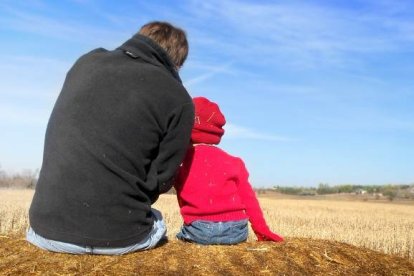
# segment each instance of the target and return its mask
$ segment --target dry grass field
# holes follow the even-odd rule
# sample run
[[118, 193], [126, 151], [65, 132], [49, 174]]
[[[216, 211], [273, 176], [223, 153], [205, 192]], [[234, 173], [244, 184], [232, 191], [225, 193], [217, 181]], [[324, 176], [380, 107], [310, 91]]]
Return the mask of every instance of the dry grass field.
[[[355, 201], [315, 200], [274, 198], [259, 198], [266, 219], [271, 229], [287, 237], [303, 237], [332, 240], [348, 243], [357, 246], [364, 247], [386, 253], [394, 254], [409, 258], [414, 259], [414, 205], [402, 204], [361, 202]], [[181, 220], [174, 195], [165, 195], [156, 203], [155, 207], [163, 211], [169, 230], [169, 237], [173, 238], [175, 233], [180, 229]], [[254, 241], [255, 237], [250, 230], [249, 241]]]
[[[254, 236], [250, 234], [248, 242], [239, 246], [221, 247], [204, 247], [175, 241], [175, 234], [179, 229], [182, 222], [174, 195], [163, 195], [155, 205], [164, 215], [168, 228], [169, 243], [153, 251], [136, 253], [121, 257], [101, 257], [98, 261], [96, 256], [79, 256], [71, 258], [38, 250], [24, 241], [23, 234], [28, 224], [27, 211], [33, 194], [32, 190], [0, 190], [0, 255], [5, 260], [0, 262], [0, 274], [19, 274], [29, 267], [33, 268], [33, 274], [41, 275], [59, 262], [63, 262], [59, 267], [67, 273], [58, 273], [54, 275], [72, 274], [100, 275], [99, 271], [113, 272], [114, 267], [121, 267], [129, 264], [131, 270], [124, 270], [126, 276], [145, 268], [148, 274], [178, 275], [182, 272], [186, 274], [205, 275], [209, 274], [222, 275], [275, 275], [280, 274], [295, 275], [308, 273], [315, 275], [338, 274], [355, 275], [414, 275], [414, 204], [377, 203], [356, 201], [292, 199], [280, 197], [260, 197], [259, 200], [270, 228], [288, 238], [284, 244], [267, 243], [257, 243]], [[136, 260], [144, 257], [153, 260], [157, 267], [163, 266], [164, 270], [152, 270], [149, 264], [137, 264]], [[165, 259], [165, 263], [160, 259], [160, 253]], [[187, 259], [186, 265], [180, 263]], [[219, 259], [220, 266], [215, 265]], [[93, 264], [87, 264], [93, 259]], [[167, 264], [169, 269], [165, 270]]]
[[23, 233], [27, 227], [28, 223], [28, 211], [33, 196], [34, 190], [29, 190], [0, 189], [0, 235], [12, 234], [16, 234]]

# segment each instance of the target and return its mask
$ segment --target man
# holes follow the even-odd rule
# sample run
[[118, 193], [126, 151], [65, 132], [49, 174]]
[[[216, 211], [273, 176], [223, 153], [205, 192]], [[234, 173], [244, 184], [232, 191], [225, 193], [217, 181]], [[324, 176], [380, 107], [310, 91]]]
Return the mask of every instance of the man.
[[188, 53], [188, 44], [184, 31], [165, 22], [152, 22], [143, 26], [139, 32], [117, 49], [110, 51], [101, 48], [93, 50], [80, 58], [69, 71], [48, 123], [45, 140], [43, 163], [29, 214], [31, 226], [27, 234], [28, 241], [37, 246], [50, 251], [80, 254], [120, 254], [152, 248], [165, 236], [166, 228], [160, 213], [151, 207], [161, 193], [168, 191], [172, 186], [173, 178], [189, 144], [194, 115], [192, 100], [183, 86], [177, 71], [183, 65]]

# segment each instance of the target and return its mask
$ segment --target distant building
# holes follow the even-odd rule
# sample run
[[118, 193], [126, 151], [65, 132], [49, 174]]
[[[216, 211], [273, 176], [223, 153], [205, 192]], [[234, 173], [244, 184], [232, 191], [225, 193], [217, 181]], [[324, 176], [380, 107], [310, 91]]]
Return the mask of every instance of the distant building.
[[355, 194], [365, 194], [368, 192], [365, 190], [361, 189], [357, 189], [355, 192]]

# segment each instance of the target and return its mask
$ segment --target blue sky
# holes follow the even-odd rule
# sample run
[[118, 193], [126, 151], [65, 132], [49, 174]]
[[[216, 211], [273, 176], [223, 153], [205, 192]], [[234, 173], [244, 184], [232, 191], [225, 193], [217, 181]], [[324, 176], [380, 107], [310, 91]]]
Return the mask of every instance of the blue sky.
[[169, 21], [187, 31], [190, 47], [189, 58], [180, 73], [187, 89], [192, 96], [206, 96], [219, 104], [228, 121], [221, 146], [231, 153], [244, 159], [249, 170], [252, 185], [259, 187], [278, 185], [314, 186], [321, 182], [332, 184], [378, 184], [414, 182], [414, 15], [414, 2], [394, 0], [328, 1], [219, 1], [110, 1], [76, 0], [52, 1], [16, 1], [2, 0], [0, 7], [0, 169], [10, 172], [41, 168], [44, 134], [48, 119], [63, 82], [66, 73], [79, 56], [97, 47], [114, 49], [132, 36], [143, 24], [153, 20]]

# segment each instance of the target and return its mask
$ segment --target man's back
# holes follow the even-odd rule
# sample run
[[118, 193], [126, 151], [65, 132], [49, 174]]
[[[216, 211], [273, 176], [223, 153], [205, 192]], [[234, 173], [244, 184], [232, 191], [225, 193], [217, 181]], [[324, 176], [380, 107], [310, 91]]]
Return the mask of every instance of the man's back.
[[36, 191], [30, 211], [30, 220], [32, 228], [39, 234], [49, 239], [84, 245], [111, 247], [125, 246], [139, 241], [148, 234], [152, 227], [153, 219], [150, 214], [150, 206], [159, 196], [160, 182], [168, 180], [182, 157], [179, 149], [184, 142], [180, 140], [166, 139], [184, 131], [183, 139], [189, 136], [193, 117], [191, 99], [179, 81], [170, 72], [162, 59], [146, 40], [131, 39], [128, 46], [136, 52], [132, 57], [122, 49], [111, 51], [97, 49], [81, 57], [68, 73], [60, 95], [56, 103], [49, 122], [46, 137], [43, 163]]

